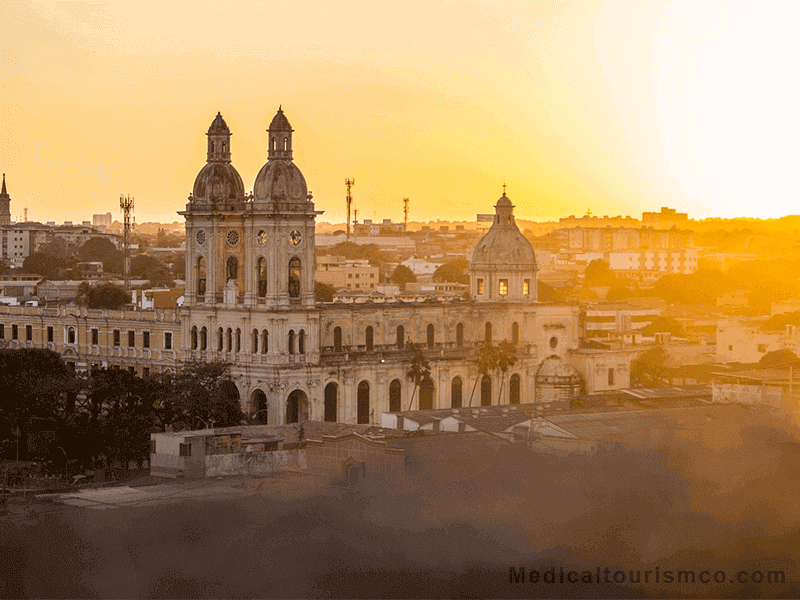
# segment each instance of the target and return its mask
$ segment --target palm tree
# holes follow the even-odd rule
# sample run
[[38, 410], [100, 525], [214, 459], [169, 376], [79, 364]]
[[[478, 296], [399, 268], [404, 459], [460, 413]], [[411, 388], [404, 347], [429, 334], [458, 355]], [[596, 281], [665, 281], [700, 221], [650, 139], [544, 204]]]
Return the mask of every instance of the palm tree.
[[423, 344], [411, 342], [407, 344], [407, 348], [411, 351], [412, 355], [410, 368], [406, 375], [407, 378], [414, 381], [414, 389], [408, 410], [411, 410], [417, 389], [422, 381], [426, 378], [430, 376], [430, 366], [428, 360], [424, 357]]
[[496, 369], [498, 362], [498, 349], [489, 342], [487, 340], [479, 349], [477, 357], [473, 361], [477, 367], [479, 372], [474, 385], [470, 398], [469, 406], [471, 406], [475, 390], [482, 376], [487, 375], [489, 371]]
[[91, 288], [91, 284], [87, 281], [82, 281], [77, 288], [77, 292], [74, 299], [76, 301], [81, 298], [86, 299], [88, 298], [88, 295]]
[[506, 340], [502, 340], [497, 347], [497, 364], [496, 368], [501, 372], [501, 386], [498, 398], [498, 403], [501, 403], [502, 399], [502, 395], [506, 373], [508, 369], [514, 366], [517, 360], [517, 346]]

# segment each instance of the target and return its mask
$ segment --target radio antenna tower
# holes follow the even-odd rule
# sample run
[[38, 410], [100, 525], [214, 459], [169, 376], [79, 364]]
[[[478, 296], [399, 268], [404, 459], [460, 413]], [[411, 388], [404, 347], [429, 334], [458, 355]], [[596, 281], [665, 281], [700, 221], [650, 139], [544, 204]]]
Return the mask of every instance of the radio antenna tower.
[[347, 178], [345, 182], [347, 189], [346, 203], [347, 209], [347, 224], [346, 228], [347, 240], [349, 243], [350, 239], [350, 219], [352, 199], [351, 192], [351, 187], [355, 184], [355, 180]]
[[130, 285], [130, 237], [132, 226], [132, 216], [134, 205], [134, 199], [129, 196], [120, 195], [120, 208], [124, 215], [123, 228], [123, 263], [125, 287], [125, 291], [128, 292]]
[[405, 198], [403, 199], [404, 207], [404, 232], [407, 231], [408, 217], [408, 210], [409, 198]]

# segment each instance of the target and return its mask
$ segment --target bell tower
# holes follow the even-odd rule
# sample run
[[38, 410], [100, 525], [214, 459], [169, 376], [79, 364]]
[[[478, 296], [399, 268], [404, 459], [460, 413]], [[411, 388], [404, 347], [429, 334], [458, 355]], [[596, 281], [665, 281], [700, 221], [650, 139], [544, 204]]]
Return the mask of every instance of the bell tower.
[[0, 191], [0, 225], [8, 225], [11, 223], [10, 202], [10, 197], [7, 192], [5, 177], [5, 173], [3, 173], [2, 187], [2, 191]]

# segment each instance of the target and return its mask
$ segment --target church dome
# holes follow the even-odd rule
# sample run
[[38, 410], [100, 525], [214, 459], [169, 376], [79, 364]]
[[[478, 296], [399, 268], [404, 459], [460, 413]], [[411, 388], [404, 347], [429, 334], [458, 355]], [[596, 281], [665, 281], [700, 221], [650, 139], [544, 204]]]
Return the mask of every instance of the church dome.
[[496, 212], [494, 222], [490, 228], [478, 242], [474, 249], [470, 269], [475, 270], [502, 266], [507, 270], [521, 269], [526, 270], [536, 269], [535, 253], [530, 243], [520, 231], [513, 218], [513, 206], [510, 200], [504, 193], [495, 206]]
[[254, 184], [253, 193], [256, 200], [275, 200], [279, 199], [289, 202], [306, 202], [308, 193], [306, 181], [299, 168], [291, 160], [269, 160], [261, 169], [257, 176]]
[[222, 133], [230, 133], [230, 130], [222, 116], [219, 111], [217, 115], [210, 126], [208, 132], [209, 134]]
[[580, 383], [580, 375], [573, 365], [566, 360], [555, 355], [544, 359], [536, 375], [536, 384], [553, 383], [569, 384]]
[[279, 130], [284, 131], [292, 131], [291, 125], [280, 107], [276, 114], [272, 120], [268, 130], [271, 131]]
[[215, 199], [219, 201], [226, 200], [239, 201], [243, 199], [245, 195], [243, 181], [236, 169], [230, 163], [222, 162], [208, 162], [198, 174], [194, 183], [193, 192], [194, 201]]

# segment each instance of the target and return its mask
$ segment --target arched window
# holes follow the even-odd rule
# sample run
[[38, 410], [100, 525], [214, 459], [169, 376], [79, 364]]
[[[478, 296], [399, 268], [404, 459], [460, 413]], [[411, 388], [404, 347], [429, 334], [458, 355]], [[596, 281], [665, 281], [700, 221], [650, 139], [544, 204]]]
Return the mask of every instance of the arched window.
[[191, 346], [192, 350], [196, 350], [198, 346], [198, 330], [196, 326], [193, 326], [191, 330]]
[[429, 377], [425, 377], [420, 384], [419, 393], [419, 410], [431, 410], [433, 407], [434, 385], [432, 379]]
[[232, 330], [231, 328], [227, 328], [227, 352], [231, 352], [232, 351], [233, 343], [233, 335]]
[[236, 347], [235, 351], [238, 353], [241, 352], [241, 331], [238, 327], [236, 330]]
[[75, 342], [75, 330], [73, 327], [69, 327], [68, 332], [68, 343], [70, 344], [74, 344]]
[[262, 257], [257, 260], [257, 280], [258, 284], [257, 295], [262, 298], [266, 296], [267, 290], [267, 278], [266, 259]]
[[397, 378], [390, 383], [389, 390], [389, 412], [398, 412], [402, 410], [401, 405], [402, 384]]
[[492, 326], [491, 322], [487, 322], [485, 326], [485, 343], [490, 344], [492, 343]]
[[198, 296], [204, 296], [206, 291], [206, 263], [205, 258], [201, 256], [198, 258], [197, 265], [197, 292]]
[[460, 408], [462, 405], [462, 393], [463, 385], [462, 381], [460, 377], [454, 377], [451, 383], [451, 408]]
[[268, 407], [266, 395], [262, 390], [258, 389], [253, 393], [252, 400], [252, 410], [254, 411], [253, 415], [259, 423], [264, 424], [268, 423]]
[[300, 330], [298, 337], [298, 346], [299, 354], [305, 354], [305, 341], [306, 335], [304, 330]]
[[509, 404], [519, 404], [521, 391], [520, 387], [520, 377], [517, 373], [511, 376], [509, 384]]
[[366, 329], [365, 339], [366, 347], [366, 351], [373, 351], [374, 341], [373, 327], [369, 325]]
[[261, 353], [265, 355], [268, 351], [268, 339], [269, 341], [268, 331], [264, 328], [261, 335]]
[[492, 399], [492, 382], [491, 377], [487, 374], [482, 377], [481, 382], [481, 406], [490, 406]]
[[230, 256], [227, 261], [227, 280], [236, 280], [238, 276], [238, 259], [234, 256]]
[[200, 331], [200, 349], [201, 351], [205, 351], [207, 347], [207, 329], [204, 325]]
[[224, 335], [223, 328], [220, 327], [218, 330], [218, 338], [217, 351], [222, 352], [224, 348]]
[[464, 327], [462, 323], [459, 323], [456, 328], [456, 342], [457, 346], [462, 346], [464, 341]]
[[285, 138], [283, 140], [283, 149], [284, 151], [288, 151], [288, 140], [289, 139]]
[[517, 344], [519, 343], [519, 326], [517, 322], [513, 322], [512, 325], [512, 344], [516, 345]]
[[213, 141], [212, 140], [210, 144], [211, 146], [211, 152], [214, 153], [215, 151], [215, 142]]
[[294, 354], [295, 352], [295, 335], [294, 330], [290, 330], [288, 334], [288, 350], [289, 354]]
[[341, 327], [338, 326], [334, 328], [334, 352], [342, 352], [342, 332]]
[[225, 153], [226, 151], [226, 144], [224, 141], [222, 144], [222, 152]]
[[258, 340], [259, 336], [257, 328], [252, 331], [252, 347], [251, 351], [253, 355], [258, 353]]
[[293, 257], [289, 262], [289, 273], [288, 280], [289, 294], [290, 298], [300, 298], [301, 262], [299, 258]]
[[276, 138], [273, 137], [271, 141], [272, 141], [272, 150], [275, 151], [277, 150], [277, 143]]
[[357, 424], [368, 424], [370, 421], [370, 387], [368, 382], [363, 381], [359, 383], [357, 390]]
[[324, 420], [327, 422], [336, 422], [337, 418], [338, 391], [338, 387], [336, 383], [331, 382], [326, 385], [324, 395]]
[[435, 344], [435, 330], [433, 324], [429, 324], [427, 327], [426, 339], [427, 347], [429, 348], [433, 348]]
[[396, 340], [396, 344], [398, 349], [403, 349], [404, 347], [405, 334], [404, 333], [404, 328], [402, 325], [398, 325], [397, 329]]

